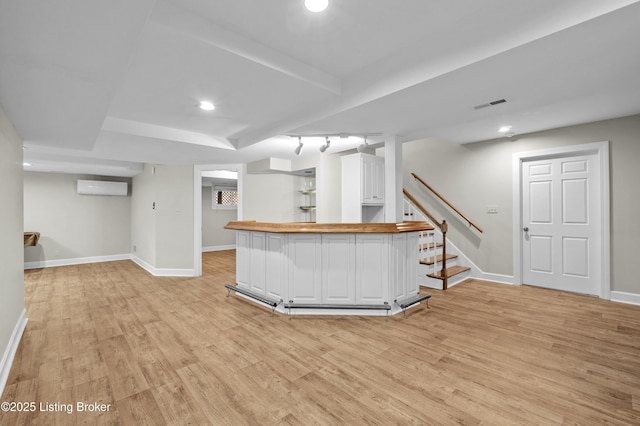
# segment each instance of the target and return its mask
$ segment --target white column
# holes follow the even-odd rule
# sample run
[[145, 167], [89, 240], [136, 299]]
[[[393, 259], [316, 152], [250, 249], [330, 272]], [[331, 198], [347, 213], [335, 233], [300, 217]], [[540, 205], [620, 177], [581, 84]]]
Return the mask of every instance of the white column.
[[404, 220], [403, 213], [403, 204], [402, 181], [403, 177], [402, 162], [402, 141], [400, 137], [395, 135], [385, 136], [384, 154], [385, 160], [385, 223], [399, 223]]

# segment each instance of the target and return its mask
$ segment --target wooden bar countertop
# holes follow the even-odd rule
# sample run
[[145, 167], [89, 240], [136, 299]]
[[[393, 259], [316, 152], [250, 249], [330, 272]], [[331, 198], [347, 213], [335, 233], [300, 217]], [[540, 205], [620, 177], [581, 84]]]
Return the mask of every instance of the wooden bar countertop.
[[319, 223], [303, 222], [281, 223], [260, 222], [246, 220], [248, 221], [231, 221], [225, 227], [225, 229], [254, 231], [278, 233], [396, 233], [422, 231], [434, 229], [431, 225], [425, 222], [417, 221], [407, 221], [395, 224], [393, 223]]

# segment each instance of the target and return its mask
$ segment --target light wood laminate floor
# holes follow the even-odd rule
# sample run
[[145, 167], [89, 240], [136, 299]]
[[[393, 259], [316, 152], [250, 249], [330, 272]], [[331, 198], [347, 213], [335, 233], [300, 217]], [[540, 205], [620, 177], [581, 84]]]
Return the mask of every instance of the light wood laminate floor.
[[[25, 271], [26, 303], [29, 320], [1, 401], [73, 404], [73, 411], [0, 413], [1, 425], [144, 424], [242, 425], [311, 424], [361, 425], [423, 424], [446, 425], [640, 425], [640, 307], [531, 287], [468, 281], [444, 292], [432, 291], [431, 310], [424, 305], [409, 311], [409, 318], [393, 317], [296, 317], [291, 321], [284, 315], [269, 316], [269, 311], [235, 296], [227, 297], [223, 284], [235, 281], [235, 252], [204, 253], [204, 276], [199, 278], [154, 278], [130, 261], [41, 269]], [[77, 402], [110, 404], [107, 412], [77, 412]]]

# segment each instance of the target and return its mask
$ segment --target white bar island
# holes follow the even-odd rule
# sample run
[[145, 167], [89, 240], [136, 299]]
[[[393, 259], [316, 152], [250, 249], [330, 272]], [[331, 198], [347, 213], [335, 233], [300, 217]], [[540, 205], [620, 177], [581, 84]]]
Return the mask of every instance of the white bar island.
[[402, 311], [399, 304], [414, 297], [419, 293], [418, 278], [418, 239], [420, 232], [434, 229], [429, 224], [422, 222], [345, 224], [299, 223], [273, 223], [249, 221], [231, 221], [224, 228], [236, 230], [236, 293], [279, 312], [291, 315], [305, 314], [322, 315], [392, 315]]

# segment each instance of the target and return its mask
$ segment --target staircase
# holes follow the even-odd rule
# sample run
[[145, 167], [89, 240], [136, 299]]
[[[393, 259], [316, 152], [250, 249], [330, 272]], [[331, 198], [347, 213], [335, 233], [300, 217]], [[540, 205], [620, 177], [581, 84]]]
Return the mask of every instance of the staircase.
[[408, 198], [406, 191], [403, 206], [405, 220], [418, 221], [425, 221], [434, 226], [434, 230], [421, 232], [418, 245], [420, 263], [418, 281], [419, 285], [437, 289], [444, 290], [470, 277], [471, 264], [456, 247], [447, 242], [446, 235], [448, 228], [446, 221], [440, 223], [428, 217]]

